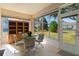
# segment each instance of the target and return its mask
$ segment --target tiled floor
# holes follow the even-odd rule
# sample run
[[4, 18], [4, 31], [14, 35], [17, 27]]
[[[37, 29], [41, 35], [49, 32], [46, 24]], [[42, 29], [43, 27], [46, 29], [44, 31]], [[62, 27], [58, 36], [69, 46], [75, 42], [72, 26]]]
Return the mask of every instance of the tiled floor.
[[25, 55], [29, 56], [27, 55], [32, 56], [57, 56], [58, 54], [56, 53], [60, 50], [57, 48], [53, 47], [50, 45], [46, 44], [45, 46], [44, 44], [44, 48], [40, 47], [42, 46], [36, 47], [34, 49], [33, 48], [31, 52], [27, 52], [27, 49], [26, 51], [21, 49], [23, 49], [22, 46], [20, 50], [19, 48], [20, 52], [21, 53], [17, 53], [14, 55], [18, 55], [27, 56]]
[[[56, 41], [46, 37], [44, 38], [44, 41], [42, 43], [43, 44], [44, 48], [42, 46], [37, 46], [37, 42], [35, 48], [34, 48], [30, 52], [27, 52], [27, 49], [24, 49], [22, 45], [19, 46], [15, 46], [14, 44], [6, 44], [4, 48], [5, 48], [5, 53], [4, 53], [4, 56], [62, 56], [58, 53], [61, 50], [58, 48], [59, 46], [58, 46], [58, 41]], [[15, 51], [20, 51], [16, 53]], [[10, 48], [9, 46], [11, 46]], [[12, 50], [12, 49], [14, 49]], [[16, 50], [14, 51], [14, 50]], [[8, 46], [7, 45], [8, 45]], [[11, 48], [12, 47], [12, 48]], [[67, 54], [66, 54], [67, 55]]]
[[[23, 47], [24, 46], [15, 46], [13, 43], [11, 46], [20, 52], [17, 53], [11, 53], [11, 51], [7, 48], [5, 48], [7, 51], [6, 50], [4, 56], [14, 56], [12, 55], [17, 56], [58, 56], [60, 54], [56, 53], [61, 49], [56, 48], [56, 46], [54, 47], [51, 41], [49, 41], [51, 40], [45, 37], [44, 41], [42, 43], [44, 47], [44, 48], [41, 46], [37, 46], [37, 42], [35, 48], [31, 49], [33, 50], [29, 52], [27, 52], [27, 48], [25, 51]], [[54, 44], [56, 45], [55, 42]], [[50, 43], [52, 44], [49, 44]], [[8, 51], [9, 51], [9, 52], [8, 53]]]

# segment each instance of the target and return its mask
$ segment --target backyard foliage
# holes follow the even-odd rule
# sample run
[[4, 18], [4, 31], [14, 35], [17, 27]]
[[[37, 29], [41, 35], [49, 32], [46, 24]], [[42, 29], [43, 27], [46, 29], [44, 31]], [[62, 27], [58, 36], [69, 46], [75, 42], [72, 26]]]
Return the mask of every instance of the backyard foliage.
[[53, 32], [57, 32], [57, 29], [58, 25], [56, 21], [52, 21], [50, 24], [50, 31]]
[[43, 29], [47, 31], [48, 31], [48, 23], [44, 17], [43, 18]]
[[[47, 22], [45, 17], [44, 17], [41, 19], [37, 19], [35, 23], [35, 31], [39, 31], [42, 30], [42, 25], [44, 27], [43, 28], [45, 31], [48, 31], [48, 22]], [[42, 24], [42, 20], [43, 20], [43, 24]]]

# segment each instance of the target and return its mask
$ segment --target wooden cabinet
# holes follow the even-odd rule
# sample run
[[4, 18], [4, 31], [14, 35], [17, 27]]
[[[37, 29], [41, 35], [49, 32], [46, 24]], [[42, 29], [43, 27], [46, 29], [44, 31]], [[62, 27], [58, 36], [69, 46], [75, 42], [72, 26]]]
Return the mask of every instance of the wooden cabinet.
[[16, 32], [16, 22], [12, 21], [9, 21], [9, 34], [15, 34]]
[[8, 41], [6, 42], [11, 43], [15, 42], [14, 41], [14, 36], [12, 35], [16, 35], [16, 39], [19, 40], [20, 40], [20, 39], [22, 36], [23, 35], [18, 33], [20, 32], [23, 33], [27, 33], [29, 30], [29, 23], [28, 22], [24, 22], [14, 21], [10, 20], [9, 23], [9, 34]]

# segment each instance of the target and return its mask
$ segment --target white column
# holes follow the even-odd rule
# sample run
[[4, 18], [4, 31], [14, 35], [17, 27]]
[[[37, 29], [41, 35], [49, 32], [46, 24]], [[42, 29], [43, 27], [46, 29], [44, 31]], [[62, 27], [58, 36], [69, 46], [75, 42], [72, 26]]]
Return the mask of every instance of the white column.
[[0, 47], [2, 43], [1, 41], [2, 39], [2, 27], [1, 16], [1, 7], [0, 10]]
[[[50, 23], [49, 25], [49, 38], [50, 36]], [[50, 22], [51, 16], [50, 14], [49, 18], [49, 22]]]
[[34, 32], [34, 19], [32, 19], [31, 24], [31, 30], [33, 34]]
[[44, 29], [43, 26], [43, 16], [42, 18], [42, 34], [44, 30], [43, 29]]
[[30, 32], [31, 30], [33, 34], [34, 32], [34, 18], [35, 17], [31, 16], [31, 20], [30, 24], [31, 22], [30, 27], [31, 25]]
[[58, 16], [58, 38], [59, 44], [59, 48], [61, 48], [62, 40], [62, 24], [61, 13], [61, 9], [59, 9]]

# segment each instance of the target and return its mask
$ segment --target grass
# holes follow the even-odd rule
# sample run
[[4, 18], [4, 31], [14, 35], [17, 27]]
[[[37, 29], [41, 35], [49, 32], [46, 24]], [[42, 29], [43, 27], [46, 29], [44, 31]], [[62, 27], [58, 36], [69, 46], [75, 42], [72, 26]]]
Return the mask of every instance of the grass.
[[63, 42], [69, 44], [75, 44], [75, 31], [63, 31]]
[[[75, 31], [69, 30], [71, 31], [67, 30], [64, 30], [63, 33], [63, 42], [67, 44], [75, 44]], [[50, 32], [50, 37], [55, 40], [58, 39], [58, 33]], [[49, 35], [48, 32], [44, 32], [44, 35], [47, 36]]]
[[[69, 30], [63, 30], [63, 42], [67, 44], [75, 44], [75, 31]], [[58, 33], [50, 32], [50, 37], [55, 40], [58, 39]], [[49, 32], [45, 31], [44, 34], [45, 36], [49, 36]]]
[[[58, 39], [58, 34], [53, 32], [50, 32], [50, 37], [54, 39]], [[45, 31], [44, 34], [45, 36], [49, 36], [49, 32]]]

